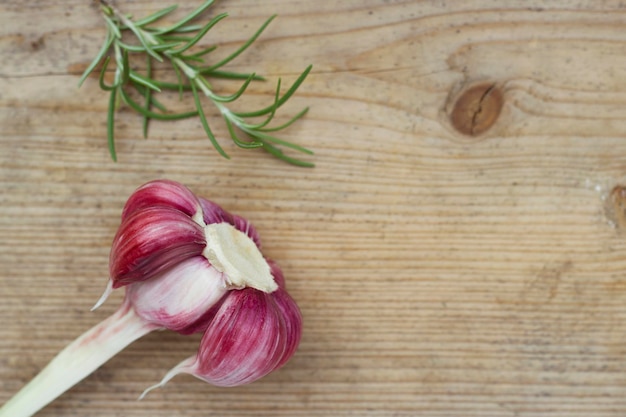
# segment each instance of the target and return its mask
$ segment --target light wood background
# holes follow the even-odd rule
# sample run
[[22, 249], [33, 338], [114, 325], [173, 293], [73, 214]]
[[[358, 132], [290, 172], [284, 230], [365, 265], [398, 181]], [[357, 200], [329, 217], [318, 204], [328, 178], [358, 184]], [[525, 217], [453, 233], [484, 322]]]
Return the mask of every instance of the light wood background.
[[[140, 118], [124, 108], [117, 117], [118, 164], [110, 161], [105, 142], [107, 97], [92, 78], [78, 91], [78, 75], [101, 46], [105, 25], [89, 0], [0, 2], [0, 403], [8, 399], [72, 339], [114, 311], [122, 297], [119, 292], [97, 312], [89, 311], [106, 283], [109, 247], [125, 200], [138, 185], [155, 178], [168, 177], [252, 220], [261, 232], [265, 253], [284, 266], [289, 290], [301, 307], [305, 322], [301, 349], [283, 369], [250, 386], [219, 389], [182, 375], [138, 403], [140, 391], [159, 380], [166, 370], [194, 352], [199, 339], [161, 331], [141, 339], [45, 409], [40, 417], [361, 416], [626, 416], [626, 228], [624, 194], [610, 190], [626, 183], [626, 5], [619, 1], [579, 0], [539, 1], [223, 0], [208, 15], [226, 11], [232, 16], [213, 30], [210, 40], [221, 45], [218, 56], [238, 47], [271, 13], [280, 14], [259, 41], [229, 68], [259, 71], [271, 81], [253, 85], [243, 104], [269, 103], [278, 76], [289, 83], [311, 62], [315, 70], [280, 115], [285, 118], [308, 104], [311, 114], [284, 133], [292, 140], [315, 150], [314, 169], [295, 168], [259, 152], [239, 150], [229, 142], [223, 123], [206, 104], [213, 127], [232, 160], [223, 160], [211, 147], [197, 120], [152, 124], [148, 140], [141, 138]], [[499, 87], [505, 102], [496, 124], [480, 137], [466, 137], [452, 129], [448, 116], [453, 96], [479, 81]], [[171, 4], [168, 0], [117, 1], [119, 7], [139, 17]], [[199, 1], [181, 2], [180, 15], [200, 5]], [[221, 92], [235, 91], [236, 83], [217, 83]]]

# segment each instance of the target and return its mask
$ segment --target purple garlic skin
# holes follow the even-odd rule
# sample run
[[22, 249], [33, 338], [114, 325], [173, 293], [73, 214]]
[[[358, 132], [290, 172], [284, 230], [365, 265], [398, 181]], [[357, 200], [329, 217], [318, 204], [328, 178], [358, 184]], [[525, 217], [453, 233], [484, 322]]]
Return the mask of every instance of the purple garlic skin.
[[195, 256], [186, 260], [157, 276], [145, 281], [140, 281], [127, 286], [126, 297], [139, 316], [150, 322], [182, 334], [189, 334], [204, 331], [210, 318], [206, 314], [226, 294], [227, 290], [222, 273], [214, 269], [203, 256]]
[[206, 244], [203, 228], [184, 213], [168, 206], [153, 206], [134, 211], [124, 219], [113, 241], [110, 259], [110, 271], [112, 283], [114, 289], [131, 283], [149, 280], [170, 269], [182, 261], [200, 255]]
[[263, 257], [260, 251], [260, 238], [254, 226], [242, 217], [229, 213], [213, 202], [196, 196], [181, 184], [167, 180], [156, 180], [141, 186], [129, 198], [123, 210], [121, 224], [114, 238], [110, 256], [110, 282], [102, 302], [112, 289], [126, 287], [126, 299], [138, 316], [149, 323], [184, 334], [204, 333], [197, 353], [170, 371], [159, 386], [178, 373], [188, 373], [217, 386], [235, 386], [253, 382], [285, 364], [295, 353], [301, 338], [302, 316], [295, 302], [286, 291], [284, 276], [276, 263]]
[[[214, 385], [228, 387], [251, 383], [283, 365], [294, 353], [300, 341], [302, 324], [302, 317], [296, 304], [283, 287], [269, 294], [252, 288], [229, 292], [208, 326], [200, 343], [200, 347], [191, 367], [181, 371], [193, 375]], [[273, 272], [282, 276], [282, 272], [274, 265]]]

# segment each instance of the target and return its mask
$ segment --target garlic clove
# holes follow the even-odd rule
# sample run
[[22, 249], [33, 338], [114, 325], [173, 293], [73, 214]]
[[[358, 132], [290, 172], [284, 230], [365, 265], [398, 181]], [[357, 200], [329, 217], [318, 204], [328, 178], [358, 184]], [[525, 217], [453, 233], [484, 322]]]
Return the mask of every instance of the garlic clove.
[[277, 367], [285, 351], [286, 335], [285, 324], [276, 307], [268, 299], [271, 295], [249, 288], [248, 289], [230, 291], [206, 331], [203, 337], [197, 354], [184, 360], [168, 372], [159, 383], [145, 390], [140, 399], [153, 389], [161, 387], [178, 374], [187, 373], [216, 386], [231, 387], [250, 383], [266, 375]]
[[250, 383], [266, 375], [277, 366], [286, 348], [286, 326], [280, 311], [274, 304], [270, 295], [253, 289], [248, 289], [231, 291], [208, 327], [201, 341], [193, 375], [215, 385], [222, 386], [235, 386]]
[[204, 330], [212, 317], [210, 313], [212, 307], [218, 303], [227, 292], [227, 287], [222, 273], [213, 268], [203, 256], [195, 256], [180, 263], [172, 268], [149, 280], [134, 283], [126, 286], [126, 297], [135, 310], [136, 314], [148, 322], [184, 334], [188, 334]]
[[177, 182], [163, 179], [152, 181], [145, 184], [140, 187], [130, 196], [125, 205], [122, 212], [122, 220], [124, 220], [137, 211], [150, 207], [161, 206], [165, 206], [174, 208], [201, 222], [202, 226], [202, 211], [200, 203], [194, 194], [185, 186]]
[[271, 273], [279, 289], [271, 294], [275, 303], [285, 320], [287, 334], [286, 339], [290, 341], [289, 348], [285, 350], [282, 358], [277, 367], [278, 368], [288, 361], [290, 357], [294, 354], [300, 342], [302, 327], [302, 315], [297, 305], [285, 289], [285, 280], [283, 272], [277, 263], [271, 259], [267, 259], [267, 262], [270, 267]]
[[248, 236], [228, 223], [214, 223], [205, 225], [204, 230], [207, 244], [202, 253], [216, 269], [225, 274], [226, 282], [233, 288], [239, 289], [247, 287], [251, 287], [268, 293], [276, 290], [278, 287], [274, 280], [269, 266], [259, 249]]
[[238, 230], [247, 235], [255, 244], [259, 248], [261, 247], [260, 238], [256, 229], [249, 221], [237, 215], [233, 215], [226, 211], [220, 206], [213, 202], [200, 197], [198, 199], [202, 209], [204, 223], [208, 225], [216, 223], [227, 223], [233, 226]]
[[197, 354], [184, 360], [168, 372], [159, 383], [145, 390], [140, 399], [153, 389], [163, 386], [176, 375], [183, 373], [189, 374], [214, 385], [228, 387], [243, 385], [253, 382], [284, 365], [294, 354], [300, 342], [302, 327], [302, 316], [295, 302], [282, 287], [270, 294], [250, 288], [240, 290], [233, 290], [226, 295], [204, 334]]
[[274, 369], [277, 369], [284, 365], [294, 354], [298, 347], [301, 339], [303, 321], [301, 313], [296, 303], [283, 287], [270, 294], [285, 323], [285, 328], [286, 332], [285, 339], [287, 341], [282, 356]]
[[201, 254], [206, 244], [203, 228], [184, 213], [171, 207], [161, 206], [147, 208], [134, 212], [122, 222], [114, 238], [110, 255], [110, 275], [114, 289], [131, 283], [150, 279], [172, 267], [184, 260]]

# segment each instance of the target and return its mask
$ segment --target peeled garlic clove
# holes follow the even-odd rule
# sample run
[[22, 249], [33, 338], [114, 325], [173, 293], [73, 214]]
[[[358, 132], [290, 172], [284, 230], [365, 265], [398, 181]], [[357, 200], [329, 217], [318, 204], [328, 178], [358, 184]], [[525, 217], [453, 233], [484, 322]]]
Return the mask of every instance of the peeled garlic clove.
[[247, 235], [255, 244], [259, 248], [261, 247], [258, 233], [255, 227], [247, 220], [239, 216], [230, 214], [215, 203], [200, 197], [198, 199], [202, 209], [204, 223], [208, 225], [216, 223], [227, 223], [233, 226], [238, 230]]
[[216, 269], [225, 274], [226, 282], [235, 289], [251, 287], [267, 293], [275, 291], [278, 287], [273, 278], [269, 265], [257, 246], [248, 236], [228, 223], [213, 223], [205, 226], [204, 230], [207, 244], [202, 254]]
[[136, 314], [148, 322], [184, 334], [188, 334], [204, 330], [207, 326], [215, 311], [211, 315], [211, 310], [227, 292], [227, 287], [222, 273], [213, 268], [203, 256], [196, 256], [182, 262], [172, 268], [149, 280], [134, 283], [126, 287], [126, 297], [135, 310]]
[[154, 277], [184, 260], [201, 254], [206, 244], [203, 228], [184, 213], [173, 208], [162, 206], [156, 206], [136, 211], [124, 220], [120, 226], [114, 239], [110, 256], [110, 275], [113, 289], [135, 282], [147, 280]]
[[202, 217], [200, 203], [194, 194], [186, 187], [179, 183], [168, 180], [155, 180], [145, 184], [140, 187], [130, 196], [125, 205], [122, 212], [122, 220], [124, 220], [137, 211], [150, 207], [163, 206], [174, 208], [186, 214], [190, 217], [198, 216], [201, 221]]

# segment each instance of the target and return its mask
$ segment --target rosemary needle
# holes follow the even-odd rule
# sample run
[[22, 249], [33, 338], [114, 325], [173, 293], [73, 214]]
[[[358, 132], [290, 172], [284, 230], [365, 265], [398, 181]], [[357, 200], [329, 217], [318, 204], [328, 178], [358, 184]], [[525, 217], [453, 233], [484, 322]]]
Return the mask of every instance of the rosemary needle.
[[[265, 80], [262, 76], [252, 73], [240, 73], [224, 70], [224, 66], [236, 58], [252, 45], [276, 16], [272, 16], [239, 48], [217, 62], [207, 61], [216, 46], [197, 46], [207, 33], [219, 22], [227, 17], [226, 13], [217, 15], [204, 24], [191, 24], [213, 4], [215, 0], [208, 0], [172, 25], [161, 27], [155, 26], [158, 21], [176, 10], [177, 6], [170, 6], [143, 18], [134, 20], [104, 0], [99, 0], [107, 32], [104, 42], [97, 54], [80, 78], [79, 87], [103, 60], [100, 72], [100, 88], [110, 94], [107, 117], [107, 135], [109, 151], [113, 161], [117, 160], [114, 139], [114, 115], [120, 100], [142, 116], [142, 132], [147, 137], [149, 120], [173, 120], [191, 117], [198, 117], [213, 147], [225, 158], [229, 158], [210, 128], [200, 97], [202, 93], [217, 107], [225, 123], [232, 141], [239, 147], [245, 149], [261, 148], [276, 158], [297, 166], [312, 167], [312, 163], [284, 153], [283, 148], [310, 155], [313, 151], [277, 137], [272, 133], [285, 129], [307, 113], [307, 107], [286, 122], [274, 127], [269, 126], [277, 111], [295, 92], [304, 81], [311, 70], [311, 66], [307, 67], [286, 92], [281, 95], [279, 79], [273, 103], [260, 109], [242, 112], [231, 111], [226, 105], [240, 98], [251, 82]], [[178, 92], [180, 99], [190, 98], [190, 110], [179, 113], [172, 113], [154, 96], [165, 90]], [[209, 77], [243, 81], [238, 90], [232, 95], [221, 95], [213, 90]], [[166, 63], [172, 67], [176, 76], [176, 81], [155, 79], [154, 61]], [[144, 55], [145, 71], [141, 73], [131, 67], [129, 55]], [[111, 85], [105, 83], [104, 78], [110, 59], [115, 61], [114, 79]], [[131, 97], [130, 90], [142, 97], [143, 104], [138, 103]], [[125, 36], [132, 41], [123, 40]]]

